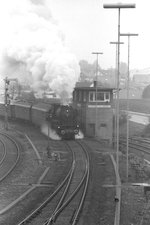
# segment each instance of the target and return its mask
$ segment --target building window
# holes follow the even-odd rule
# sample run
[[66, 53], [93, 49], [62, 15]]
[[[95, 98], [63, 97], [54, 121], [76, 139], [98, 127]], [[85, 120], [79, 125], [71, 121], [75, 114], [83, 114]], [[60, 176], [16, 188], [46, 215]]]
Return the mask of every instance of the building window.
[[105, 98], [104, 92], [97, 92], [97, 101], [104, 101], [104, 96]]
[[105, 97], [106, 101], [110, 101], [110, 93], [109, 92], [105, 92]]
[[[99, 92], [98, 90], [97, 95], [97, 102], [110, 102], [110, 92]], [[89, 102], [96, 102], [96, 92], [89, 92]]]
[[95, 93], [93, 92], [89, 92], [89, 101], [91, 102], [95, 101]]

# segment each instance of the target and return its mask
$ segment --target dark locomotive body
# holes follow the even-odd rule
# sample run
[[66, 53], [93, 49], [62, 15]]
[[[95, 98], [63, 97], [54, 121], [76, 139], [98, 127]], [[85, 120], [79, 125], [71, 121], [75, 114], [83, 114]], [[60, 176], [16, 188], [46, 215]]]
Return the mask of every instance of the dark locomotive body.
[[53, 108], [53, 110], [50, 110], [49, 115], [49, 120], [51, 124], [51, 128], [56, 131], [57, 134], [64, 139], [74, 139], [75, 137], [79, 132], [79, 128], [77, 116], [77, 110], [72, 107], [73, 106], [65, 105], [55, 105]]
[[[79, 129], [77, 113], [76, 108], [75, 110], [72, 106], [66, 105], [62, 105], [59, 103], [54, 103], [50, 104], [46, 103], [41, 103], [33, 104], [24, 102], [18, 102], [7, 106], [8, 118], [13, 119], [22, 120], [30, 122], [35, 125], [40, 126], [41, 126], [45, 123], [49, 123], [48, 124], [56, 133], [58, 135], [63, 139], [74, 139], [75, 135], [79, 133]], [[2, 102], [0, 105], [0, 116], [5, 116], [5, 106]]]

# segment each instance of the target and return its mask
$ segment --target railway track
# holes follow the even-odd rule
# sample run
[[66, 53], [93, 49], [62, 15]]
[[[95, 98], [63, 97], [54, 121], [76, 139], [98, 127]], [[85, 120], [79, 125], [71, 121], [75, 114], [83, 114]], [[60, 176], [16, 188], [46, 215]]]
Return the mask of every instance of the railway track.
[[[56, 163], [47, 158], [45, 155], [44, 158], [41, 158], [43, 164], [39, 164], [39, 161], [33, 149], [29, 145], [29, 149], [25, 148], [21, 150], [19, 163], [15, 171], [4, 184], [1, 188], [6, 190], [1, 199], [0, 218], [0, 224], [18, 224], [21, 218], [25, 218], [29, 211], [33, 211], [37, 205], [39, 205], [40, 200], [45, 201], [46, 195], [48, 196], [52, 193], [55, 187], [57, 186], [58, 182], [62, 180], [64, 176], [61, 171], [59, 173], [57, 168], [61, 167], [62, 170], [66, 171], [68, 167], [65, 162], [70, 156], [69, 152], [65, 151], [61, 142], [61, 150], [60, 147], [60, 143], [55, 142], [54, 147], [52, 141], [52, 145], [56, 151], [60, 151], [62, 155], [61, 156], [62, 161]], [[25, 167], [31, 165], [31, 163], [28, 163], [29, 158], [32, 158], [31, 162], [35, 161], [34, 165], [37, 171], [32, 171], [32, 167], [28, 169], [24, 172]], [[62, 174], [62, 178], [61, 179], [59, 174]], [[51, 168], [50, 169], [50, 164], [53, 164]], [[3, 153], [0, 155], [2, 156], [5, 154]], [[54, 170], [56, 175], [54, 177]], [[11, 135], [14, 134], [10, 131]], [[24, 147], [21, 144], [20, 147]], [[45, 161], [45, 157], [48, 159]], [[21, 140], [23, 137], [21, 135]], [[68, 166], [70, 163], [68, 161]], [[19, 175], [17, 178], [17, 173]], [[15, 138], [17, 137], [15, 134]], [[16, 140], [18, 141], [18, 137]], [[28, 141], [28, 145], [30, 144]], [[68, 156], [66, 157], [66, 153]], [[28, 171], [30, 171], [30, 175]], [[46, 145], [47, 147], [47, 140]], [[20, 144], [22, 143], [17, 143]]]
[[[61, 142], [50, 142], [50, 146], [54, 149], [52, 150], [60, 154], [60, 159], [58, 162], [47, 158], [48, 161], [45, 161], [46, 154], [42, 159], [42, 164], [39, 164], [37, 158], [36, 160], [37, 168], [43, 167], [44, 164], [45, 172], [40, 176], [38, 180], [34, 179], [30, 180], [29, 185], [27, 179], [13, 179], [10, 177], [9, 181], [12, 179], [12, 184], [10, 181], [10, 185], [18, 185], [13, 190], [20, 190], [22, 196], [23, 190], [27, 190], [27, 193], [18, 200], [16, 198], [17, 194], [16, 192], [14, 198], [17, 200], [4, 209], [0, 216], [0, 224], [10, 224], [14, 225], [25, 224], [39, 225], [50, 224], [82, 224], [83, 220], [85, 220], [85, 216], [88, 204], [89, 204], [89, 197], [86, 198], [86, 194], [88, 189], [89, 183], [89, 160], [88, 153], [86, 153], [87, 147], [90, 154], [90, 156], [93, 149], [94, 144], [89, 145], [89, 143], [85, 140], [76, 141], [66, 141], [68, 150], [65, 150], [65, 143]], [[105, 167], [105, 163], [103, 161], [103, 157], [100, 152], [101, 157], [97, 160], [98, 166], [97, 171], [103, 167]], [[24, 157], [28, 156], [30, 157], [31, 152], [25, 148], [21, 155], [22, 161]], [[98, 189], [102, 189], [101, 191], [105, 193], [104, 189], [101, 184]], [[17, 166], [18, 172], [21, 168], [23, 164], [20, 164], [21, 167]], [[103, 197], [100, 197], [100, 201], [103, 201]], [[114, 216], [113, 214], [111, 220], [113, 221]], [[72, 150], [72, 154], [68, 153]], [[98, 172], [98, 180], [100, 174]], [[54, 174], [54, 177], [49, 174]], [[109, 157], [105, 156], [108, 160]], [[23, 139], [22, 135], [20, 139]], [[41, 150], [39, 147], [37, 150]], [[36, 153], [33, 154], [33, 158]], [[32, 175], [31, 178], [35, 178]], [[102, 180], [105, 178], [103, 176]], [[11, 215], [16, 215], [15, 217]], [[57, 180], [56, 182], [53, 180]], [[86, 204], [84, 203], [86, 200]], [[67, 163], [68, 165], [66, 168]], [[46, 142], [47, 145], [47, 139]], [[91, 186], [91, 180], [90, 183]]]
[[[47, 225], [55, 223], [56, 224], [70, 224], [75, 225], [77, 222], [83, 206], [88, 186], [89, 174], [89, 157], [85, 146], [83, 146], [83, 143], [74, 141], [66, 142], [68, 147], [72, 152], [72, 163], [69, 171], [63, 181], [51, 195], [41, 205], [28, 215], [25, 219], [21, 221], [18, 225], [30, 223], [28, 224], [40, 224]], [[40, 214], [40, 216], [37, 215]], [[41, 211], [42, 208], [42, 213]]]
[[[133, 137], [129, 138], [129, 148], [145, 153], [149, 155], [150, 155], [150, 140], [138, 137]], [[126, 146], [126, 139], [122, 138], [120, 138], [120, 144]]]
[[2, 182], [15, 168], [19, 160], [20, 156], [20, 148], [18, 144], [12, 137], [7, 134], [0, 132], [0, 141], [2, 145], [3, 155], [0, 162], [0, 182]]

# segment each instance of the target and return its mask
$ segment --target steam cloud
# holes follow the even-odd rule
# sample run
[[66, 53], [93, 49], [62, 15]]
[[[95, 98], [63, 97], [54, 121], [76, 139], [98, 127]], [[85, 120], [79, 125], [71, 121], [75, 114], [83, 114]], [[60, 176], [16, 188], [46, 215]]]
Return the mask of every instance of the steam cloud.
[[47, 5], [45, 0], [7, 0], [3, 1], [1, 0], [3, 3], [0, 10], [0, 25], [1, 29], [0, 46], [0, 73], [3, 77], [7, 76], [11, 78], [18, 78], [19, 81], [23, 83], [30, 84], [33, 89], [40, 91], [47, 89], [49, 87], [53, 89], [58, 94], [63, 97], [66, 97], [71, 94], [79, 75], [79, 66], [74, 55], [69, 52], [65, 45], [64, 35], [59, 28], [57, 22], [53, 18], [50, 10]]

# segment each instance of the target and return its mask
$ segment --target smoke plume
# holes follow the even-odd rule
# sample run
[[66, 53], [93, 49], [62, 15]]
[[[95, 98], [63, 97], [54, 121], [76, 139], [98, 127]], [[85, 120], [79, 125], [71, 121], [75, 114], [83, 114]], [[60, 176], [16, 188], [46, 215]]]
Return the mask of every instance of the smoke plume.
[[54, 19], [49, 8], [44, 0], [7, 0], [3, 1], [1, 0], [3, 3], [0, 10], [0, 25], [1, 29], [0, 46], [0, 73], [2, 77], [8, 76], [10, 78], [17, 78], [20, 82], [28, 84], [35, 90], [41, 91], [51, 87], [58, 95], [62, 95], [67, 97], [70, 96], [77, 80], [79, 75], [79, 66], [74, 55], [69, 52], [65, 45], [65, 38], [57, 23]]

